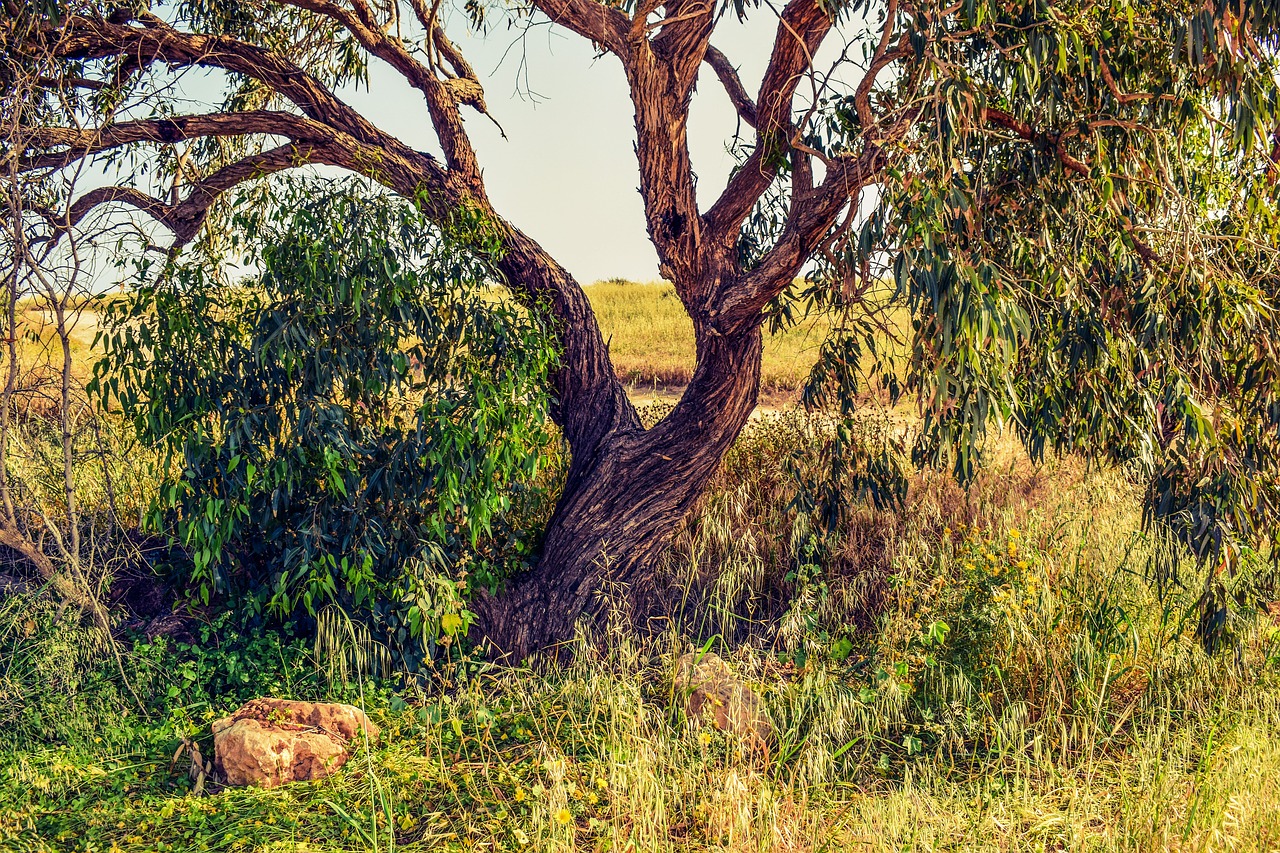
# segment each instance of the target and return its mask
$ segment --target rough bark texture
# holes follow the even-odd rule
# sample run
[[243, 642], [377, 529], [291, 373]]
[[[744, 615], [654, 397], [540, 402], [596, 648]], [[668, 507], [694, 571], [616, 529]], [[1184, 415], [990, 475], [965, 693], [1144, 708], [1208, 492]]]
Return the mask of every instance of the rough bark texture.
[[699, 500], [726, 452], [749, 418], [758, 397], [762, 334], [757, 326], [731, 338], [705, 336], [699, 343], [699, 363], [689, 389], [671, 414], [651, 430], [642, 429], [632, 415], [602, 434], [589, 453], [575, 448], [564, 491], [545, 536], [543, 553], [536, 570], [516, 580], [504, 594], [478, 602], [481, 633], [514, 659], [571, 639], [579, 615], [596, 611], [595, 603], [620, 604], [632, 616], [644, 614], [652, 590], [653, 567], [680, 523]]

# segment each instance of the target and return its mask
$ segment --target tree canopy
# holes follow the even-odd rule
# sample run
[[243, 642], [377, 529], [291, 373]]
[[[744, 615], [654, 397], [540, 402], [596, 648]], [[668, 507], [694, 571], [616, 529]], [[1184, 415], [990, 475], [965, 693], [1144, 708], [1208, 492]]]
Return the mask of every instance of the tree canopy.
[[[536, 568], [478, 607], [486, 634], [518, 655], [564, 638], [604, 584], [622, 585], [642, 615], [653, 562], [755, 407], [762, 326], [809, 308], [837, 313], [843, 329], [825, 347], [814, 396], [849, 412], [869, 379], [917, 395], [923, 424], [913, 456], [972, 476], [990, 423], [1012, 426], [1035, 455], [1063, 448], [1126, 463], [1149, 483], [1148, 516], [1218, 569], [1275, 532], [1280, 496], [1276, 452], [1280, 386], [1275, 353], [1276, 51], [1280, 6], [1266, 2], [885, 2], [790, 0], [785, 4], [542, 0], [501, 8], [468, 1], [451, 17], [441, 3], [328, 0], [6, 3], [2, 38], [6, 185], [23, 189], [21, 216], [39, 245], [82, 226], [102, 205], [128, 206], [165, 226], [179, 246], [217, 235], [207, 224], [246, 204], [254, 181], [307, 164], [341, 167], [421, 202], [423, 214], [438, 224], [464, 210], [493, 225], [493, 269], [525, 302], [551, 311], [561, 353], [554, 413], [573, 453], [566, 485]], [[462, 110], [490, 111], [462, 38], [503, 14], [517, 21], [545, 20], [586, 40], [623, 69], [635, 118], [635, 148], [648, 235], [695, 328], [698, 364], [685, 394], [668, 417], [646, 431], [609, 363], [608, 350], [578, 282], [492, 205]], [[722, 86], [746, 128], [739, 166], [711, 202], [700, 207], [687, 139], [692, 91], [698, 84]], [[423, 152], [371, 123], [341, 98], [374, 61], [391, 67], [420, 95], [439, 156]], [[762, 79], [748, 82], [714, 42], [721, 20], [746, 15], [773, 15], [778, 22]], [[172, 85], [188, 69], [215, 70], [226, 84], [221, 102], [189, 112]], [[905, 366], [873, 343], [889, 307], [910, 315]], [[123, 183], [70, 192], [66, 179], [88, 162], [123, 163]]]

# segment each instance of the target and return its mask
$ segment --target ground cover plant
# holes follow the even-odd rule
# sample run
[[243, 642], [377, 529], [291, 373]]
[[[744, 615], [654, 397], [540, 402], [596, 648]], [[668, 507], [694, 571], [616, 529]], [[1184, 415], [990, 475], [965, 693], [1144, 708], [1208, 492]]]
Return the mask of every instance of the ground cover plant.
[[[454, 661], [414, 687], [379, 681], [336, 660], [345, 650], [276, 631], [243, 631], [224, 616], [179, 639], [134, 634], [126, 641], [126, 679], [102, 657], [100, 636], [40, 598], [7, 598], [0, 624], [6, 649], [0, 753], [0, 821], [6, 850], [536, 850], [1269, 849], [1280, 837], [1277, 736], [1280, 732], [1280, 627], [1267, 612], [1243, 616], [1231, 645], [1209, 653], [1194, 634], [1196, 590], [1173, 590], [1162, 600], [1141, 572], [1155, 544], [1141, 530], [1127, 477], [1065, 460], [1038, 470], [1023, 460], [989, 471], [969, 492], [936, 475], [913, 482], [915, 510], [900, 517], [872, 509], [827, 545], [834, 558], [803, 570], [809, 550], [760, 463], [760, 445], [786, 453], [785, 437], [802, 435], [798, 414], [751, 424], [698, 522], [680, 533], [671, 579], [703, 602], [653, 639], [578, 637], [574, 662], [534, 669], [498, 667], [477, 659]], [[181, 744], [190, 738], [208, 755], [208, 721], [260, 693], [351, 701], [368, 709], [385, 733], [330, 780], [267, 791], [194, 792]], [[685, 720], [670, 685], [674, 658], [705, 635], [761, 693], [777, 734], [767, 755], [733, 736]], [[731, 647], [707, 631], [747, 623]], [[770, 602], [797, 605], [764, 631]], [[708, 575], [713, 560], [728, 571]]]

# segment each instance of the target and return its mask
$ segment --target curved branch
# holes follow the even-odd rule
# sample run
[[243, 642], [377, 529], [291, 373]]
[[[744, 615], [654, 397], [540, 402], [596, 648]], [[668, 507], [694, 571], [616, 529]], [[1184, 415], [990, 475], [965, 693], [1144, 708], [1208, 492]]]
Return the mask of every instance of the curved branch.
[[[108, 18], [80, 15], [25, 37], [51, 57], [69, 60], [93, 60], [127, 57], [141, 67], [162, 63], [175, 67], [218, 68], [254, 79], [293, 104], [309, 119], [326, 126], [336, 135], [332, 142], [293, 144], [228, 167], [194, 186], [186, 201], [171, 206], [134, 191], [108, 189], [75, 202], [75, 214], [82, 217], [97, 204], [117, 201], [154, 213], [183, 239], [193, 234], [224, 183], [306, 162], [327, 163], [368, 176], [398, 193], [425, 202], [427, 216], [444, 223], [462, 207], [471, 207], [491, 219], [507, 250], [497, 264], [510, 285], [529, 305], [549, 303], [557, 320], [566, 368], [556, 377], [559, 405], [558, 419], [576, 458], [588, 458], [611, 430], [638, 428], [639, 422], [610, 366], [607, 348], [583, 290], [571, 276], [535, 242], [500, 218], [485, 196], [477, 167], [469, 163], [456, 102], [442, 80], [432, 78], [440, 97], [427, 97], [433, 123], [449, 157], [450, 169], [381, 130], [335, 96], [318, 78], [276, 53], [228, 36], [183, 32], [152, 16], [134, 18], [142, 24], [130, 24], [128, 14], [115, 14]], [[602, 44], [623, 47], [626, 20], [622, 13], [588, 0], [545, 0], [540, 7], [551, 17], [579, 29]]]
[[1017, 119], [1008, 113], [994, 108], [983, 108], [982, 119], [993, 126], [1008, 130], [1024, 140], [1037, 145], [1052, 143], [1054, 150], [1066, 169], [1081, 175], [1088, 176], [1090, 171], [1089, 166], [1067, 153], [1060, 140], [1054, 140], [1048, 135]]
[[793, 199], [791, 214], [778, 240], [752, 271], [738, 280], [720, 288], [711, 313], [715, 327], [721, 334], [731, 335], [747, 324], [757, 323], [766, 305], [789, 285], [808, 259], [809, 252], [836, 223], [841, 213], [887, 166], [888, 158], [883, 149], [871, 144], [859, 155], [832, 161], [825, 179], [816, 188]]
[[795, 94], [806, 70], [811, 68], [813, 57], [833, 26], [826, 4], [818, 0], [790, 0], [780, 17], [773, 50], [756, 101], [758, 135], [755, 149], [730, 180], [720, 196], [703, 217], [707, 239], [723, 246], [732, 245], [745, 219], [777, 175], [777, 154], [786, 149], [792, 136], [791, 120]]
[[310, 163], [328, 163], [339, 166], [344, 158], [326, 157], [320, 148], [313, 146], [300, 147], [290, 144], [239, 160], [192, 184], [187, 197], [176, 204], [168, 204], [136, 188], [123, 186], [100, 187], [90, 191], [73, 202], [64, 214], [51, 222], [59, 234], [75, 227], [93, 210], [105, 204], [122, 203], [138, 209], [173, 232], [177, 247], [192, 240], [204, 222], [211, 204], [225, 191], [248, 180]]
[[120, 122], [96, 128], [54, 127], [21, 128], [17, 134], [27, 148], [63, 147], [67, 150], [25, 156], [19, 162], [19, 172], [63, 167], [102, 151], [135, 143], [175, 143], [199, 137], [259, 134], [286, 137], [296, 142], [328, 143], [336, 137], [335, 131], [321, 123], [288, 112], [263, 110], [234, 113], [217, 113]]
[[757, 107], [743, 85], [737, 71], [725, 54], [709, 44], [703, 59], [715, 72], [738, 115], [744, 122], [753, 128], [757, 127], [758, 122]]
[[[124, 203], [140, 210], [173, 232], [176, 246], [192, 240], [205, 220], [212, 204], [222, 193], [242, 183], [289, 169], [307, 165], [331, 165], [370, 177], [406, 196], [414, 197], [423, 188], [418, 174], [422, 164], [399, 162], [367, 146], [360, 146], [349, 138], [336, 137], [333, 144], [291, 143], [245, 157], [221, 168], [199, 181], [192, 182], [186, 198], [175, 204], [168, 204], [133, 187], [111, 186], [97, 188], [80, 197], [60, 216], [44, 215], [60, 234], [80, 223], [94, 209], [107, 203]], [[445, 216], [453, 208], [447, 199], [428, 199], [428, 212], [435, 216]]]
[[[385, 61], [424, 96], [448, 166], [467, 179], [472, 195], [484, 194], [476, 155], [458, 112], [458, 103], [468, 103], [485, 113], [482, 88], [473, 74], [465, 87], [448, 86], [433, 70], [412, 57], [401, 40], [393, 37], [379, 26], [367, 4], [361, 0], [353, 0], [354, 12], [327, 0], [279, 0], [284, 4], [311, 11], [329, 17], [351, 33], [369, 53]], [[428, 30], [427, 37], [442, 42], [441, 47], [452, 47], [437, 24]]]
[[870, 93], [880, 72], [893, 62], [905, 55], [909, 49], [904, 35], [895, 49], [888, 48], [896, 25], [898, 0], [888, 0], [885, 15], [885, 21], [880, 39], [864, 74], [855, 90], [853, 98], [856, 113], [863, 128], [869, 131], [876, 125], [870, 102]]
[[365, 50], [386, 62], [402, 75], [410, 85], [423, 92], [436, 77], [430, 69], [411, 56], [402, 41], [391, 36], [379, 26], [367, 4], [361, 0], [353, 0], [351, 10], [329, 0], [279, 0], [282, 4], [309, 11], [330, 18], [352, 34]]
[[273, 52], [228, 36], [185, 33], [161, 22], [139, 27], [95, 17], [79, 16], [69, 19], [62, 28], [44, 34], [51, 55], [60, 59], [85, 60], [127, 57], [141, 65], [160, 63], [176, 66], [221, 68], [257, 80], [294, 104], [308, 117], [349, 134], [362, 142], [382, 145], [389, 137], [356, 111], [333, 95], [319, 80], [295, 64]]
[[593, 0], [531, 0], [531, 4], [552, 21], [588, 39], [619, 57], [627, 52], [627, 41], [630, 22], [622, 12]]

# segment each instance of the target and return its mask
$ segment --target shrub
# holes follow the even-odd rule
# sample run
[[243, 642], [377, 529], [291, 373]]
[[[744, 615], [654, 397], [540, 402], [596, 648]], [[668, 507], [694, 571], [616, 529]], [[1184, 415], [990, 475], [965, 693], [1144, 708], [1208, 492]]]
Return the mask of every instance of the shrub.
[[267, 221], [236, 229], [249, 235], [240, 247], [255, 275], [229, 284], [209, 261], [185, 260], [157, 270], [144, 265], [134, 298], [111, 310], [93, 386], [110, 403], [118, 403], [144, 440], [161, 448], [172, 464], [148, 519], [190, 555], [185, 571], [188, 593], [205, 604], [213, 597], [280, 619], [311, 619], [326, 605], [335, 604], [368, 625], [409, 670], [469, 625], [462, 599], [473, 583], [491, 584], [516, 568], [534, 550], [536, 533], [521, 526], [521, 508], [539, 500], [534, 485], [550, 436], [544, 379], [555, 357], [539, 318], [512, 306], [487, 284], [495, 245], [485, 223], [460, 212], [448, 234], [430, 226], [413, 205], [346, 185], [328, 189], [299, 183], [286, 188]]

